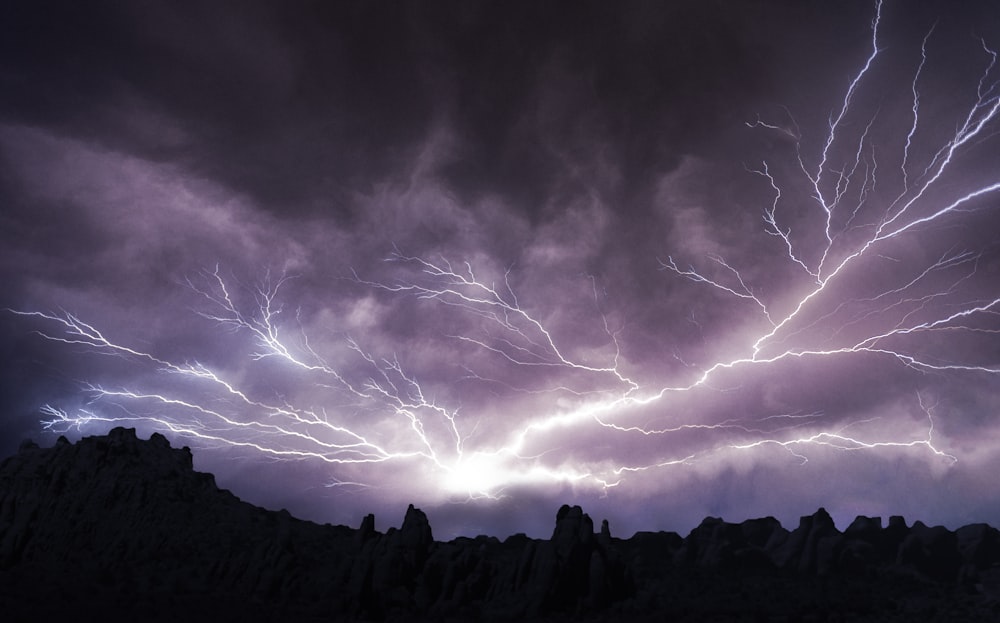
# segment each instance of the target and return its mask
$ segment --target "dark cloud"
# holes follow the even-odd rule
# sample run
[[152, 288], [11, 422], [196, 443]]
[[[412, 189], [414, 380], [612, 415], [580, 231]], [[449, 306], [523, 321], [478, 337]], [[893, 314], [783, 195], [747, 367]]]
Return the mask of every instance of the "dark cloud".
[[[3, 450], [10, 453], [24, 435], [40, 436], [45, 404], [85, 419], [68, 434], [97, 434], [120, 420], [149, 432], [165, 429], [242, 497], [326, 521], [357, 523], [368, 510], [391, 522], [411, 500], [426, 507], [439, 534], [546, 532], [560, 503], [577, 500], [625, 533], [644, 528], [686, 528], [708, 513], [732, 520], [771, 513], [786, 521], [824, 504], [837, 517], [901, 512], [933, 521], [997, 520], [995, 508], [972, 503], [991, 491], [996, 429], [996, 192], [919, 223], [969, 192], [995, 183], [995, 70], [981, 82], [999, 13], [988, 3], [883, 5], [878, 57], [841, 118], [847, 87], [871, 53], [874, 2], [457, 3], [7, 3], [0, 11], [0, 271], [6, 308], [51, 316], [3, 315]], [[90, 325], [90, 345], [48, 341], [33, 330], [61, 338], [67, 313]], [[920, 123], [913, 129], [913, 83], [931, 27], [918, 82]], [[985, 119], [989, 123], [966, 142], [956, 133]], [[762, 218], [773, 207], [781, 238]], [[837, 119], [837, 140], [827, 143], [829, 124]], [[131, 350], [101, 348], [101, 338]]]

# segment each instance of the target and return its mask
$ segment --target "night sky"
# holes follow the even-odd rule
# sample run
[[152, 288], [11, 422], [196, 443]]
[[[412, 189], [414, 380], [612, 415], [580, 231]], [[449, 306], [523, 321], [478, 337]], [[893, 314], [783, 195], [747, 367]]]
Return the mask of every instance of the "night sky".
[[621, 537], [642, 529], [690, 530], [707, 514], [735, 521], [772, 514], [788, 526], [824, 505], [842, 530], [855, 515], [898, 515], [953, 527], [982, 520], [1000, 526], [1000, 81], [1000, 9], [995, 2], [812, 1], [536, 2], [5, 2], [0, 9], [0, 280], [0, 454], [9, 455], [28, 436], [45, 445], [126, 425], [194, 449], [195, 466], [247, 501], [319, 521], [354, 525], [374, 511], [379, 530], [398, 524], [409, 502], [427, 512], [438, 539], [479, 533], [548, 535], [560, 504], [577, 503]]

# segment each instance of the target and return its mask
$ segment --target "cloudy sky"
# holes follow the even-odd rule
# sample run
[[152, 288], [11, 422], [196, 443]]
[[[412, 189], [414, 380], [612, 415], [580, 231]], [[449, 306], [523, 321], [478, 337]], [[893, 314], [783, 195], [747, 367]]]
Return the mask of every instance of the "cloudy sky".
[[771, 514], [793, 527], [797, 517], [825, 505], [842, 528], [857, 514], [905, 517], [953, 526], [1000, 520], [1000, 173], [1000, 68], [991, 66], [1000, 43], [1000, 12], [994, 3], [778, 1], [572, 2], [6, 2], [0, 10], [0, 327], [0, 450], [9, 455], [26, 436], [45, 445], [126, 425], [193, 447], [196, 466], [248, 501], [322, 521], [354, 525], [374, 511], [380, 530], [398, 524], [411, 501], [427, 511], [438, 538], [475, 533], [548, 535], [558, 505], [575, 502], [622, 537], [641, 529], [689, 530], [708, 514], [734, 521]]

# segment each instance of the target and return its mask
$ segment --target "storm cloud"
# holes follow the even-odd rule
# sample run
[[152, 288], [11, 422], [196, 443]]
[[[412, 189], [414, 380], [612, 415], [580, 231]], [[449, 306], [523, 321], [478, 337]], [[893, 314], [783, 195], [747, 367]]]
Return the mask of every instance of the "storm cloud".
[[824, 505], [839, 523], [860, 515], [904, 514], [947, 525], [1000, 520], [997, 485], [1000, 388], [997, 87], [1000, 14], [990, 3], [730, 2], [146, 3], [23, 2], [0, 8], [0, 241], [3, 451], [12, 453], [21, 439], [98, 434], [121, 422], [193, 447], [197, 464], [246, 500], [324, 521], [355, 524], [369, 511], [391, 523], [411, 501], [424, 507], [440, 534], [546, 532], [560, 503], [578, 503], [622, 533], [643, 529], [688, 529], [704, 515], [790, 519]]

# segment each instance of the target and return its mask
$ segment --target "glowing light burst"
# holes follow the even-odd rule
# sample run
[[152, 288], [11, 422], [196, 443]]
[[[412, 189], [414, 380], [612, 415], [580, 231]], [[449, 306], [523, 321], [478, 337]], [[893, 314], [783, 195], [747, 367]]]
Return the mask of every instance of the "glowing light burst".
[[[269, 396], [237, 371], [178, 361], [110, 340], [101, 331], [72, 314], [13, 311], [55, 326], [43, 337], [148, 364], [170, 378], [159, 391], [89, 385], [84, 388], [93, 401], [87, 409], [68, 411], [53, 405], [43, 407], [44, 425], [53, 430], [106, 428], [121, 423], [139, 423], [211, 444], [234, 446], [277, 459], [321, 461], [332, 465], [330, 486], [361, 487], [379, 483], [354, 467], [403, 463], [427, 469], [445, 497], [498, 496], [511, 487], [560, 482], [607, 488], [619, 486], [637, 473], [685, 466], [738, 452], [761, 452], [776, 448], [805, 463], [812, 452], [910, 452], [949, 463], [959, 459], [935, 443], [935, 412], [916, 391], [904, 422], [927, 421], [921, 435], [885, 425], [878, 433], [872, 419], [835, 420], [807, 405], [794, 412], [740, 413], [712, 420], [674, 407], [680, 396], [694, 404], [742, 389], [740, 375], [766, 374], [792, 363], [853, 359], [897, 367], [912, 375], [980, 374], [994, 380], [1000, 368], [929, 347], [927, 337], [942, 333], [990, 336], [999, 333], [1000, 293], [977, 277], [984, 252], [953, 247], [919, 265], [906, 255], [904, 247], [972, 213], [993, 208], [982, 200], [1000, 189], [1000, 179], [972, 185], [960, 172], [962, 155], [995, 136], [1000, 105], [995, 52], [983, 43], [984, 68], [968, 108], [955, 121], [953, 133], [928, 150], [920, 87], [932, 34], [925, 36], [912, 76], [908, 122], [892, 148], [877, 140], [879, 113], [857, 105], [882, 56], [879, 37], [882, 3], [876, 4], [869, 54], [835, 106], [818, 152], [811, 157], [794, 118], [779, 123], [759, 118], [747, 126], [784, 136], [795, 144], [791, 173], [766, 161], [749, 169], [771, 195], [763, 210], [763, 233], [781, 250], [783, 269], [761, 274], [719, 254], [679, 261], [673, 254], [658, 262], [662, 270], [747, 306], [749, 334], [731, 348], [733, 354], [705, 365], [689, 364], [666, 379], [649, 379], [624, 353], [621, 328], [599, 313], [605, 347], [583, 358], [530, 302], [519, 300], [510, 269], [499, 280], [483, 279], [471, 263], [394, 252], [386, 259], [402, 270], [397, 281], [354, 275], [354, 282], [388, 297], [413, 297], [469, 319], [462, 329], [444, 337], [453, 352], [475, 352], [493, 362], [490, 373], [469, 364], [461, 381], [502, 388], [509, 395], [532, 395], [532, 412], [505, 423], [492, 422], [488, 444], [478, 434], [484, 416], [477, 406], [442, 399], [404, 365], [407, 357], [374, 353], [357, 338], [345, 337], [342, 350], [333, 354], [314, 344], [299, 317], [280, 305], [287, 278], [264, 280], [243, 303], [217, 268], [187, 283], [206, 306], [199, 314], [210, 324], [253, 338], [248, 365], [277, 363], [296, 372], [312, 390], [307, 401]], [[609, 449], [581, 452], [576, 447], [599, 438]], [[790, 199], [789, 186], [806, 188], [809, 196]], [[614, 449], [646, 443], [635, 456]], [[872, 276], [866, 288], [855, 288], [862, 275]], [[517, 371], [509, 377], [498, 376], [497, 369]]]

